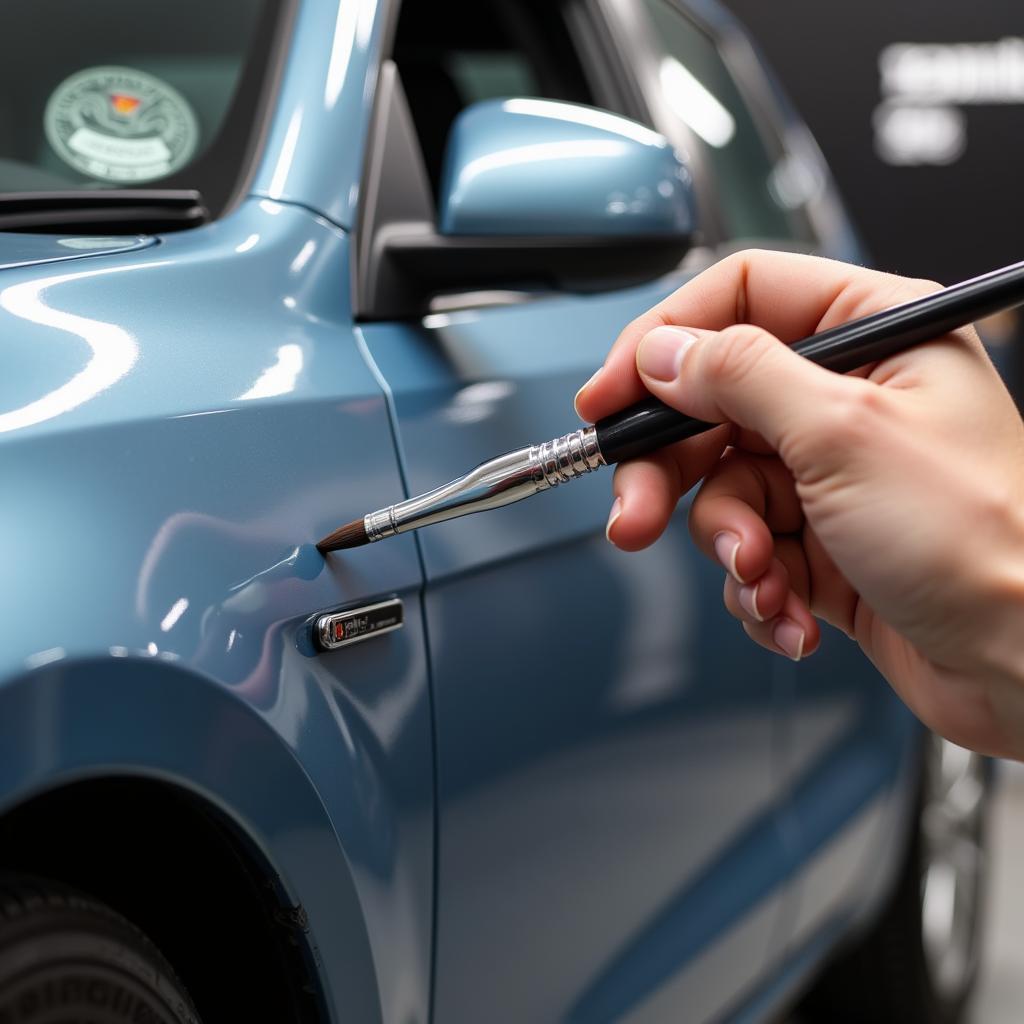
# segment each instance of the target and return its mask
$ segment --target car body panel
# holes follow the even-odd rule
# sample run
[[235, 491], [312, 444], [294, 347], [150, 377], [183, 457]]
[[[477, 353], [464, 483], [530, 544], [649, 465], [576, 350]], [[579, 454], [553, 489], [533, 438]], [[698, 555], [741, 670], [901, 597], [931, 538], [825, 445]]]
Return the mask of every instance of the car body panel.
[[150, 236], [90, 237], [77, 236], [63, 237], [58, 236], [8, 233], [5, 238], [4, 253], [0, 266], [0, 270], [87, 257], [134, 251], [157, 244], [157, 240]]
[[884, 895], [888, 880], [876, 863], [899, 864], [901, 849], [892, 850], [891, 837], [905, 838], [908, 817], [912, 820], [913, 787], [917, 779], [916, 763], [922, 732], [918, 723], [881, 676], [859, 658], [851, 659], [852, 642], [836, 630], [829, 628], [815, 657], [797, 668], [786, 727], [782, 767], [790, 795], [788, 819], [799, 842], [799, 873], [794, 884], [791, 947], [798, 948], [837, 920], [843, 926], [863, 915], [869, 894]]
[[380, 59], [380, 47], [387, 19], [395, 12], [390, 0], [308, 0], [297, 4], [286, 61], [262, 154], [249, 185], [250, 194], [294, 203], [311, 208], [340, 227], [352, 229], [357, 215], [367, 133]]
[[[0, 649], [0, 805], [7, 809], [74, 778], [141, 773], [194, 791], [232, 819], [262, 853], [290, 899], [306, 907], [329, 1018], [414, 1023], [435, 1020], [629, 1019], [766, 1019], [796, 983], [880, 902], [894, 873], [913, 785], [917, 725], [847, 641], [831, 635], [822, 654], [797, 668], [750, 645], [720, 606], [721, 571], [693, 551], [680, 513], [659, 545], [638, 556], [615, 552], [601, 537], [610, 497], [607, 471], [524, 503], [321, 560], [310, 543], [342, 522], [454, 477], [486, 457], [572, 428], [571, 394], [600, 362], [619, 327], [681, 282], [678, 277], [607, 295], [562, 295], [402, 322], [353, 325], [348, 230], [356, 228], [374, 84], [395, 5], [389, 0], [301, 2], [249, 197], [224, 219], [190, 232], [82, 250], [88, 256], [49, 264], [56, 240], [42, 239], [29, 259], [15, 237], [0, 235], [0, 448], [3, 641]], [[404, 629], [326, 655], [311, 648], [310, 617], [394, 595], [406, 604]], [[856, 259], [856, 240], [825, 178], [814, 219], [824, 253]], [[626, 65], [644, 60], [624, 32]]]
[[517, 98], [476, 103], [457, 118], [448, 136], [439, 193], [438, 228], [443, 235], [590, 235], [598, 225], [605, 235], [693, 236], [696, 218], [689, 173], [664, 137], [628, 119], [597, 109], [528, 98]]
[[[24, 686], [25, 673], [43, 663], [55, 674], [89, 666], [82, 692], [102, 708], [108, 702], [104, 664], [123, 681], [125, 658], [143, 675], [147, 664], [180, 668], [211, 691], [208, 713], [216, 720], [219, 689], [250, 708], [285, 755], [298, 761], [332, 825], [336, 872], [352, 874], [373, 954], [381, 1019], [425, 1019], [429, 988], [433, 860], [433, 768], [425, 642], [419, 599], [421, 569], [412, 537], [327, 565], [311, 543], [367, 502], [389, 500], [401, 485], [383, 394], [357, 349], [346, 292], [348, 241], [339, 230], [301, 210], [254, 199], [223, 221], [134, 253], [0, 272], [0, 337], [13, 366], [50, 365], [49, 376], [24, 371], [0, 381], [0, 473], [6, 484], [0, 519], [5, 577], [0, 687]], [[406, 603], [404, 629], [343, 650], [318, 655], [310, 645], [309, 617], [318, 611], [369, 603], [394, 593]], [[161, 717], [111, 725], [111, 750], [124, 729], [146, 735]], [[344, 952], [314, 933], [329, 977]], [[6, 804], [18, 798], [19, 775], [2, 774], [0, 786]], [[183, 760], [179, 783], [191, 785], [192, 771]]]
[[[786, 786], [785, 832], [792, 858], [791, 878], [785, 887], [784, 927], [770, 949], [769, 970], [786, 973], [788, 961], [803, 963], [806, 948], [826, 949], [879, 907], [900, 861], [916, 783], [916, 761], [924, 731], [884, 680], [840, 632], [826, 626], [820, 651], [789, 673], [776, 767]], [[803, 211], [817, 240], [813, 248], [818, 255], [854, 263], [867, 263], [867, 257], [842, 206], [832, 176], [814, 140], [735, 18], [715, 0], [671, 0], [693, 23], [716, 37], [721, 54], [756, 121], [778, 147], [780, 161], [788, 161], [808, 187]], [[657, 76], [642, 72], [656, 66], [657, 52], [633, 0], [600, 0], [634, 48], [641, 89], [649, 96], [654, 126], [685, 148], [689, 132], [660, 95]], [[808, 970], [818, 959], [812, 956], [801, 969]], [[777, 240], [781, 248], [793, 247], [787, 240]]]
[[[365, 919], [351, 871], [339, 869], [339, 835], [319, 792], [295, 754], [282, 743], [273, 716], [269, 721], [228, 691], [211, 685], [208, 679], [167, 660], [130, 653], [116, 658], [34, 658], [36, 667], [0, 688], [0, 770], [5, 798], [0, 810], [9, 810], [13, 793], [23, 800], [85, 779], [127, 776], [152, 779], [186, 790], [227, 817], [263, 855], [290, 903], [301, 906], [307, 918], [311, 952], [329, 1007], [342, 1000], [357, 1019], [368, 1023], [383, 1020]], [[301, 700], [324, 701], [315, 686], [308, 686]]]
[[[418, 534], [427, 579], [426, 608], [435, 683], [439, 830], [436, 1017], [444, 1021], [611, 1020], [651, 1005], [688, 1005], [692, 1021], [709, 1019], [759, 974], [779, 926], [780, 888], [791, 864], [776, 816], [783, 802], [772, 751], [788, 666], [753, 645], [734, 643], [735, 625], [719, 604], [720, 573], [691, 548], [681, 513], [658, 545], [640, 554], [619, 553], [603, 539], [612, 474], [604, 472], [510, 507], [430, 527]], [[419, 493], [502, 451], [564, 433], [575, 421], [569, 398], [600, 361], [619, 328], [680, 283], [673, 278], [634, 289], [427, 317], [419, 324], [365, 324], [360, 331], [392, 398], [408, 488]]]

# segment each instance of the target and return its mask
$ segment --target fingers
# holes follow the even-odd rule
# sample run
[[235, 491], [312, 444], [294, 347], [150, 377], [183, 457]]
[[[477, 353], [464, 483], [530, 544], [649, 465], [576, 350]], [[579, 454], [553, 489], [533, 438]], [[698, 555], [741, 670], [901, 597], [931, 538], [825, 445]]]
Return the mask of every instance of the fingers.
[[[751, 639], [767, 649], [798, 661], [814, 652], [820, 644], [820, 629], [808, 607], [806, 575], [800, 562], [799, 546], [787, 539], [782, 539], [778, 547], [779, 557], [772, 557], [768, 570], [762, 577], [742, 585], [731, 575], [726, 576], [723, 597], [727, 610], [743, 624], [744, 630]], [[792, 564], [792, 575], [786, 563]]]
[[645, 458], [633, 460], [617, 466], [613, 483], [614, 500], [606, 529], [607, 538], [621, 550], [635, 551], [650, 545], [662, 534], [681, 497], [693, 487], [718, 461], [728, 437], [728, 428], [723, 427], [686, 442], [655, 453]]
[[730, 422], [759, 435], [788, 462], [787, 452], [798, 439], [806, 458], [830, 447], [829, 426], [856, 415], [866, 391], [877, 392], [881, 389], [860, 379], [835, 374], [801, 357], [762, 328], [742, 323], [718, 332], [670, 327], [657, 328], [644, 337], [636, 352], [637, 368], [646, 390], [667, 404], [696, 418], [713, 422]]
[[727, 570], [724, 598], [727, 609], [740, 620], [749, 636], [768, 649], [798, 660], [817, 649], [821, 635], [810, 609], [811, 579], [802, 545], [793, 537], [803, 529], [803, 518], [792, 477], [779, 460], [730, 449], [711, 472], [694, 501], [690, 515], [690, 531], [698, 547]]
[[820, 628], [804, 603], [791, 590], [781, 611], [775, 618], [762, 623], [743, 622], [743, 627], [748, 636], [761, 646], [775, 653], [782, 654], [794, 661], [799, 661], [815, 652], [820, 644]]
[[[813, 652], [820, 642], [820, 631], [809, 608], [810, 587], [807, 566], [801, 546], [791, 538], [773, 536], [772, 529], [789, 532], [799, 531], [802, 519], [791, 479], [779, 460], [731, 451], [718, 462], [694, 503], [689, 524], [698, 546], [726, 569], [725, 604], [755, 642], [775, 652], [797, 660]], [[617, 468], [614, 490], [617, 494], [606, 530], [610, 541], [623, 550], [635, 550], [651, 543], [662, 533], [681, 494], [689, 487], [683, 472], [667, 451], [654, 457], [626, 463]]]
[[606, 538], [622, 550], [637, 551], [651, 544], [662, 534], [683, 491], [678, 468], [668, 452], [660, 452], [649, 458], [635, 460], [617, 467], [613, 486], [614, 498], [606, 530]]
[[841, 630], [849, 637], [854, 638], [859, 596], [828, 554], [814, 530], [808, 524], [804, 527], [801, 537], [801, 544], [810, 579], [814, 581], [811, 608], [813, 614]]
[[928, 283], [909, 281], [846, 264], [799, 254], [751, 250], [728, 257], [697, 276], [627, 326], [612, 347], [602, 369], [581, 390], [576, 399], [577, 412], [587, 421], [595, 421], [646, 396], [646, 390], [635, 368], [635, 352], [643, 336], [658, 326], [681, 325], [715, 331], [740, 323], [755, 323], [788, 343], [849, 319], [882, 309], [928, 291]]
[[788, 571], [780, 559], [772, 557], [767, 571], [751, 583], [741, 584], [728, 571], [725, 577], [723, 599], [727, 609], [737, 618], [749, 624], [760, 624], [770, 621], [781, 613], [790, 592], [790, 587]]
[[731, 569], [740, 582], [756, 579], [768, 570], [773, 548], [773, 533], [794, 534], [802, 528], [803, 516], [791, 475], [777, 458], [757, 456], [732, 449], [719, 462], [706, 479], [691, 508], [689, 524], [691, 533], [699, 549], [709, 557], [717, 559]]

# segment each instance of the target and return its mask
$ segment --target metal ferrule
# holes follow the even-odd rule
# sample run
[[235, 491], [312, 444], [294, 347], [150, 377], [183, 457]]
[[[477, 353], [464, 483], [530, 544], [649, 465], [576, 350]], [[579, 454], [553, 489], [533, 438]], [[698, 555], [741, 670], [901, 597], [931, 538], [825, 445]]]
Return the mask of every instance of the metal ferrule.
[[606, 464], [597, 441], [596, 429], [591, 426], [539, 445], [517, 450], [485, 462], [464, 476], [424, 494], [367, 515], [363, 520], [368, 541], [375, 541], [424, 526], [513, 503], [589, 473]]

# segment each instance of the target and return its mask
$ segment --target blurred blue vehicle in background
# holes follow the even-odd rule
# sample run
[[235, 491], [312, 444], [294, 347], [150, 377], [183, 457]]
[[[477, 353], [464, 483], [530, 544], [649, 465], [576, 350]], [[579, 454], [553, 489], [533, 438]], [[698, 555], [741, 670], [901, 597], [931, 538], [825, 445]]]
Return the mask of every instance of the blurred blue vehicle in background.
[[610, 473], [507, 508], [322, 559], [312, 544], [340, 523], [446, 481], [494, 454], [571, 429], [571, 395], [599, 364], [621, 327], [713, 261], [748, 244], [862, 258], [819, 153], [736, 24], [704, 0], [487, 0], [439, 5], [417, 0], [178, 0], [174, 3], [32, 1], [6, 11], [0, 45], [0, 535], [3, 575], [0, 651], [0, 1021], [63, 1020], [447, 1022], [769, 1021], [797, 1003], [801, 1021], [953, 1022], [974, 979], [986, 774], [980, 759], [927, 737], [849, 641], [833, 633], [807, 664], [793, 665], [748, 643], [720, 604], [721, 574], [690, 546], [681, 512], [652, 549], [628, 556], [604, 542]]

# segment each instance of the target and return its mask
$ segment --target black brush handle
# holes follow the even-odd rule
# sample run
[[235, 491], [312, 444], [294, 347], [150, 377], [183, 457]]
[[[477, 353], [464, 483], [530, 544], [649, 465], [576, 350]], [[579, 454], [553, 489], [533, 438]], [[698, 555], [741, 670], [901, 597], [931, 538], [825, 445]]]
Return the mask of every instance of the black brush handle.
[[[792, 347], [795, 352], [835, 372], [844, 373], [938, 337], [994, 313], [1024, 304], [1024, 261], [960, 283], [908, 303], [852, 321], [796, 342]], [[716, 425], [688, 417], [652, 397], [596, 422], [597, 438], [605, 463], [611, 464], [642, 456], [667, 445], [709, 430]]]

